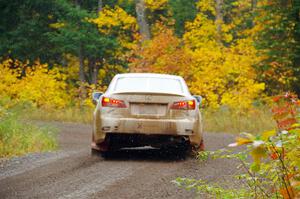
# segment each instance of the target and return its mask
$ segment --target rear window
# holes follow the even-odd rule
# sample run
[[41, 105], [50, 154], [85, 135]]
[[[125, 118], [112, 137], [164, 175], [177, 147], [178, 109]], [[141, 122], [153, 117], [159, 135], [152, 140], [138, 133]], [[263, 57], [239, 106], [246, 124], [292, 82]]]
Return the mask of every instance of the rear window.
[[114, 88], [114, 92], [144, 92], [165, 93], [176, 93], [181, 94], [184, 92], [183, 89], [181, 82], [179, 79], [166, 78], [146, 77], [120, 77], [122, 78], [118, 78], [116, 84]]

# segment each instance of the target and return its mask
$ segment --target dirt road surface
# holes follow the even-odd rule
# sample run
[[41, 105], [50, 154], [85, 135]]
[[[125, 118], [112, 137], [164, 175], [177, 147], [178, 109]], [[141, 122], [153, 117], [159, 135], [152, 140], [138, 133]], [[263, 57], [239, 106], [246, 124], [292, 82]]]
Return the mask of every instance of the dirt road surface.
[[[66, 123], [53, 123], [60, 129], [59, 138], [60, 150], [56, 152], [36, 154], [32, 154], [22, 157], [0, 162], [0, 198], [101, 198], [122, 198], [126, 199], [155, 198], [206, 198], [195, 193], [179, 188], [171, 182], [177, 177], [187, 177], [200, 178], [212, 182], [218, 182], [233, 183], [231, 179], [232, 175], [236, 172], [235, 163], [230, 160], [208, 160], [205, 162], [200, 162], [190, 157], [184, 160], [179, 159], [171, 156], [162, 155], [161, 151], [149, 150], [142, 150], [126, 151], [115, 154], [109, 159], [105, 160], [100, 157], [90, 157], [91, 126], [87, 125]], [[205, 133], [206, 150], [213, 150], [225, 147], [234, 140], [232, 135], [226, 134]]]

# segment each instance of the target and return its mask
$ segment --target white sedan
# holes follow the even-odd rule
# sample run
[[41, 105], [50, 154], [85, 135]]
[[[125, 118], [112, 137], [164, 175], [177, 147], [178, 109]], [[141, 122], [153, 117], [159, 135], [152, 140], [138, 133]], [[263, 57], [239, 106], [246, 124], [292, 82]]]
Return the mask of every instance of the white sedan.
[[202, 133], [203, 126], [201, 113], [199, 109], [201, 102], [201, 96], [192, 96], [183, 78], [179, 76], [143, 73], [131, 73], [127, 74], [119, 74], [114, 77], [105, 93], [101, 93], [97, 92], [93, 93], [93, 100], [96, 105], [93, 122], [92, 145], [92, 154], [106, 154], [111, 151], [119, 150], [123, 148], [134, 147], [150, 146], [154, 148], [173, 149], [181, 153], [190, 149], [203, 150], [204, 148]]

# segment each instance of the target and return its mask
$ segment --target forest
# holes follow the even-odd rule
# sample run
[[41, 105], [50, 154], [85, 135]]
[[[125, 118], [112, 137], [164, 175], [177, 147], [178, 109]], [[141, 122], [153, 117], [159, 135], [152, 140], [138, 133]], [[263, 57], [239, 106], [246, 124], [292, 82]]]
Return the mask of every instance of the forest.
[[225, 189], [217, 184], [210, 184], [199, 179], [178, 178], [172, 182], [181, 187], [207, 194], [213, 198], [300, 198], [300, 151], [299, 147], [300, 133], [299, 113], [300, 77], [300, 0], [46, 0], [0, 0], [0, 159], [35, 152], [51, 151], [57, 149], [57, 131], [41, 122], [49, 121], [91, 123], [94, 106], [91, 99], [92, 92], [105, 90], [115, 74], [138, 72], [175, 74], [182, 76], [186, 81], [192, 94], [204, 97], [201, 107], [204, 116], [205, 132], [238, 133], [244, 132], [228, 147], [247, 146], [245, 151], [233, 152], [227, 149], [222, 149], [213, 152], [205, 151], [198, 154], [198, 159], [202, 161], [217, 158], [238, 160], [245, 172], [235, 177], [247, 188]]
[[27, 101], [39, 108], [55, 108], [91, 106], [90, 95], [93, 90], [104, 90], [115, 74], [127, 72], [149, 72], [174, 74], [184, 76], [193, 94], [203, 95], [207, 107], [216, 108], [223, 106], [246, 109], [258, 103], [266, 103], [269, 97], [288, 91], [300, 94], [299, 66], [300, 62], [300, 21], [299, 16], [300, 2], [285, 0], [184, 0], [87, 0], [15, 0], [11, 1], [1, 0], [0, 33], [0, 69], [0, 96], [7, 102]]

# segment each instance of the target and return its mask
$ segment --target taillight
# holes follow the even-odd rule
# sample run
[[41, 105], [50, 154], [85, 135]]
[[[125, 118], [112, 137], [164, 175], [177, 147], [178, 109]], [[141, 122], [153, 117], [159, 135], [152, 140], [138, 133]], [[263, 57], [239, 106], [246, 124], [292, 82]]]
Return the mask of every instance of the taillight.
[[195, 100], [187, 100], [189, 101], [184, 101], [174, 102], [172, 106], [171, 105], [171, 109], [184, 110], [194, 110], [196, 108], [196, 104]]
[[119, 100], [106, 97], [103, 97], [102, 100], [102, 106], [105, 107], [109, 107], [122, 108], [126, 108], [126, 105], [123, 100]]

